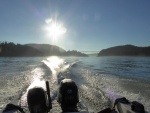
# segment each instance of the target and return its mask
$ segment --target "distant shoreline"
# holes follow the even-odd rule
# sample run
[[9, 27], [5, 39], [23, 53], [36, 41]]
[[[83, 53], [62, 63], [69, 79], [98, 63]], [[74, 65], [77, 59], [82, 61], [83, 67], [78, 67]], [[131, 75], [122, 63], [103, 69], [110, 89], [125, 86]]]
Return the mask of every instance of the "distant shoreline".
[[132, 45], [121, 45], [123, 46], [118, 46], [112, 47], [105, 49], [101, 50], [98, 54], [97, 56], [99, 57], [104, 56], [115, 56], [126, 57], [124, 56], [133, 57], [150, 57], [150, 46], [146, 47], [139, 47]]
[[15, 44], [11, 42], [10, 43], [6, 42], [2, 42], [4, 43], [0, 43], [0, 57], [38, 57], [55, 56], [62, 56], [67, 57], [71, 56], [78, 57], [88, 57], [88, 55], [75, 50], [69, 51], [67, 51], [59, 47], [54, 45], [44, 44], [27, 44], [23, 45], [19, 44]]

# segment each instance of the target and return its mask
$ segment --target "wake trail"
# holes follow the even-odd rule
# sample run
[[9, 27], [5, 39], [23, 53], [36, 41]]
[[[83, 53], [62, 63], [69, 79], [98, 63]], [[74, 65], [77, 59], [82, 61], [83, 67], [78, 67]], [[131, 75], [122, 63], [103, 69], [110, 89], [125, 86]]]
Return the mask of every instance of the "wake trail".
[[[81, 66], [80, 68], [76, 67], [75, 68], [73, 67], [70, 71], [70, 78], [74, 80], [77, 84], [78, 85], [80, 98], [85, 104], [89, 109], [91, 111], [97, 112], [108, 107], [110, 107], [110, 101], [109, 99], [104, 92], [101, 87], [98, 87], [98, 84], [102, 84], [100, 82], [102, 81], [98, 81], [98, 80], [95, 76], [91, 76], [90, 72], [89, 70], [82, 70]], [[87, 75], [87, 72], [86, 71], [89, 71]]]

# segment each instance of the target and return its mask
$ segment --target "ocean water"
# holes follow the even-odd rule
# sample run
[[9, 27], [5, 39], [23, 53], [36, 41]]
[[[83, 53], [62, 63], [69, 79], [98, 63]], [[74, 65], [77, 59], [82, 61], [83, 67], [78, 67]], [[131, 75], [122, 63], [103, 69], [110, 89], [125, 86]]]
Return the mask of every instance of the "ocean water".
[[53, 102], [53, 110], [50, 112], [61, 112], [60, 108], [56, 101], [56, 94], [58, 86], [58, 76], [60, 73], [66, 78], [70, 78], [74, 80], [78, 86], [80, 99], [88, 108], [90, 112], [91, 111], [97, 112], [105, 108], [110, 106], [110, 102], [112, 97], [119, 95], [125, 97], [131, 101], [135, 100], [140, 102], [144, 105], [146, 110], [150, 113], [150, 58], [148, 57], [47, 57], [35, 57], [19, 58], [0, 58], [0, 111], [4, 108], [7, 103], [13, 103], [18, 104], [20, 100], [22, 105], [26, 105], [25, 95], [27, 90], [35, 85], [39, 85], [45, 88], [44, 81], [47, 80], [50, 82], [51, 95]]

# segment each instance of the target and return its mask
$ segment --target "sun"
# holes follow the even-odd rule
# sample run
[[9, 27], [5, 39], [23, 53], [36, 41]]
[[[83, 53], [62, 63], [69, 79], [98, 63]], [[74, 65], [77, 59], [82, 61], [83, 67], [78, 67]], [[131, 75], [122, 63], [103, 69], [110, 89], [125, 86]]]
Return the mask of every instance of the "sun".
[[52, 39], [56, 40], [57, 38], [66, 33], [67, 30], [66, 29], [63, 25], [63, 24], [58, 23], [60, 22], [55, 21], [52, 19], [47, 19], [46, 21], [45, 19], [46, 25], [47, 23], [45, 30], [46, 28], [47, 34], [49, 37], [52, 37]]

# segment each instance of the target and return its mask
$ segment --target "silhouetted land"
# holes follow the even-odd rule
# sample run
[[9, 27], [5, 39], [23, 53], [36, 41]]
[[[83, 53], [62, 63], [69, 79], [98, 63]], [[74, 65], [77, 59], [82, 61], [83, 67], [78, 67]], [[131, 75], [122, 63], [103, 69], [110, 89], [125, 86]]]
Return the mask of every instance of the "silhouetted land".
[[87, 56], [87, 55], [74, 50], [72, 51], [66, 51], [63, 49], [59, 47], [54, 45], [44, 44], [27, 44], [23, 45], [19, 44], [15, 44], [11, 42], [10, 43], [6, 42], [2, 42], [1, 44], [0, 42], [0, 57], [31, 57], [38, 56], [36, 57], [41, 56], [55, 56], [53, 55], [60, 56], [80, 56], [84, 57]]
[[117, 46], [101, 50], [98, 55], [99, 56], [150, 56], [150, 46], [148, 47], [139, 47], [131, 45], [125, 45], [121, 46]]

